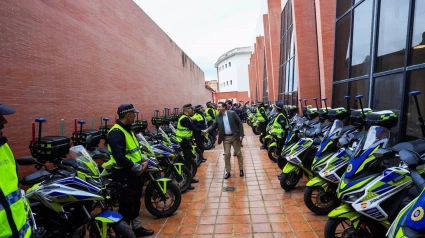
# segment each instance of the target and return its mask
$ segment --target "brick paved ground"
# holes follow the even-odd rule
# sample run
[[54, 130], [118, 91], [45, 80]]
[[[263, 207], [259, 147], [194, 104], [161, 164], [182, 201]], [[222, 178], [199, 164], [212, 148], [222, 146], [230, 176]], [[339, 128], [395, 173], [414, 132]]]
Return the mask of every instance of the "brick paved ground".
[[[222, 145], [204, 153], [208, 161], [200, 166], [196, 177], [201, 181], [195, 185], [196, 189], [182, 195], [182, 202], [179, 209], [172, 217], [161, 219], [154, 218], [143, 207], [141, 213], [143, 226], [156, 230], [154, 237], [323, 237], [323, 230], [328, 216], [319, 216], [312, 213], [305, 207], [303, 200], [303, 193], [305, 185], [305, 180], [301, 181], [297, 187], [291, 192], [286, 192], [282, 189], [276, 176], [279, 171], [277, 165], [269, 160], [267, 152], [259, 150], [260, 143], [257, 136], [252, 133], [251, 128], [245, 125], [245, 138], [243, 150], [245, 165], [245, 177], [240, 178], [236, 157], [232, 157], [232, 170], [231, 177], [227, 180], [223, 180], [224, 168], [223, 150]], [[228, 186], [237, 188], [235, 192], [227, 192], [223, 189]]]

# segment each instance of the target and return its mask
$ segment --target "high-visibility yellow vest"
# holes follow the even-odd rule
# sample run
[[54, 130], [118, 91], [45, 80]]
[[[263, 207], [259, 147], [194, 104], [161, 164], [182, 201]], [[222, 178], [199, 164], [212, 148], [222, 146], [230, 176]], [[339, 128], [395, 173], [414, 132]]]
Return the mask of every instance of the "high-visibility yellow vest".
[[[126, 144], [125, 154], [126, 158], [133, 162], [133, 163], [137, 163], [141, 161], [142, 159], [139, 143], [136, 137], [132, 131], [131, 134], [117, 123], [109, 130], [108, 135], [112, 130], [117, 129], [121, 130], [125, 136]], [[112, 155], [112, 152], [110, 147], [108, 144], [108, 150], [110, 153], [110, 159], [109, 161], [105, 163], [105, 166], [113, 164], [116, 164], [116, 162]], [[115, 167], [119, 169], [119, 167], [115, 166]]]
[[206, 111], [205, 115], [206, 113], [206, 120], [209, 121], [213, 120], [213, 118], [211, 117], [209, 112], [212, 110], [213, 110], [213, 116], [214, 114], [214, 109], [212, 108], [207, 108]]
[[[260, 114], [260, 110], [259, 106], [256, 110], [256, 117], [258, 121], [263, 122], [265, 121], [265, 119], [261, 113]], [[263, 110], [264, 112], [264, 109]]]
[[189, 140], [192, 138], [193, 133], [189, 128], [185, 127], [182, 126], [180, 122], [182, 122], [180, 121], [186, 117], [190, 119], [191, 118], [184, 114], [179, 118], [176, 131], [176, 139], [179, 143], [180, 142], [184, 139]]
[[[15, 237], [12, 230], [16, 228], [19, 238], [23, 237], [26, 238], [31, 236], [31, 229], [27, 219], [27, 210], [25, 206], [24, 197], [22, 197], [18, 186], [18, 178], [16, 172], [16, 165], [14, 157], [10, 147], [6, 144], [0, 146], [0, 191], [3, 195], [4, 199], [0, 200], [0, 237]], [[12, 218], [12, 223], [9, 223], [9, 220], [7, 216], [8, 212]]]
[[281, 138], [284, 132], [285, 132], [285, 128], [281, 128], [283, 127], [278, 123], [279, 117], [284, 117], [285, 121], [287, 121], [287, 120], [283, 113], [279, 113], [274, 120], [272, 126], [272, 133], [275, 133], [279, 139], [280, 138]]

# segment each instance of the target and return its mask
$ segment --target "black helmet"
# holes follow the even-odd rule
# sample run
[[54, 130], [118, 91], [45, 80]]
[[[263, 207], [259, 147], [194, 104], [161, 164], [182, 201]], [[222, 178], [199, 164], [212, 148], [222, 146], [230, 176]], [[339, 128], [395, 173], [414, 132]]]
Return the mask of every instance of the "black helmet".
[[276, 108], [280, 110], [282, 110], [284, 105], [282, 101], [277, 101], [275, 105]]

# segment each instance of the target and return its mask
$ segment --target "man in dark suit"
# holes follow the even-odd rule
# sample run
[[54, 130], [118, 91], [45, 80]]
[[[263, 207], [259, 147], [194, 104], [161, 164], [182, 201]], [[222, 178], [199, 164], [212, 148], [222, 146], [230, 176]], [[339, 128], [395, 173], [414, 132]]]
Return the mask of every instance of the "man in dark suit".
[[230, 160], [230, 154], [231, 146], [233, 146], [238, 159], [238, 161], [240, 172], [240, 177], [244, 177], [243, 166], [243, 158], [241, 150], [241, 142], [244, 138], [244, 134], [243, 125], [236, 113], [230, 110], [226, 110], [226, 106], [224, 102], [219, 102], [218, 107], [219, 113], [216, 118], [215, 122], [207, 129], [202, 131], [204, 134], [212, 131], [218, 128], [219, 132], [218, 137], [218, 144], [221, 144], [223, 142], [225, 154], [225, 164], [226, 172], [223, 179], [228, 179], [230, 176], [231, 167]]

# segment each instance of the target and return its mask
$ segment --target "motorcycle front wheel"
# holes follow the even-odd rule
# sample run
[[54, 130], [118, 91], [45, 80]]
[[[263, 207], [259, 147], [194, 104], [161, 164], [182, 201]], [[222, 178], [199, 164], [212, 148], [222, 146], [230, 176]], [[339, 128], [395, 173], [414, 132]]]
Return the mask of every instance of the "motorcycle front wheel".
[[165, 196], [165, 201], [162, 200], [160, 195], [156, 189], [150, 184], [146, 189], [144, 199], [145, 205], [147, 210], [154, 216], [161, 218], [169, 217], [178, 209], [181, 202], [181, 194], [180, 189], [177, 185], [172, 182], [168, 182], [166, 191]]

